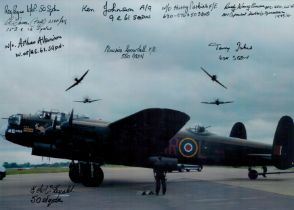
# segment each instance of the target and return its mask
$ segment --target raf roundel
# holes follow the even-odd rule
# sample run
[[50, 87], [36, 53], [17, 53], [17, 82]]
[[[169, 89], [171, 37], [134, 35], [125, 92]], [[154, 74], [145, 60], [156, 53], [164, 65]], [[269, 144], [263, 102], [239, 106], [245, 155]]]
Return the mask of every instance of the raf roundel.
[[198, 145], [196, 141], [194, 139], [190, 138], [186, 138], [182, 139], [179, 143], [179, 151], [182, 156], [187, 158], [191, 158], [195, 156], [198, 152]]

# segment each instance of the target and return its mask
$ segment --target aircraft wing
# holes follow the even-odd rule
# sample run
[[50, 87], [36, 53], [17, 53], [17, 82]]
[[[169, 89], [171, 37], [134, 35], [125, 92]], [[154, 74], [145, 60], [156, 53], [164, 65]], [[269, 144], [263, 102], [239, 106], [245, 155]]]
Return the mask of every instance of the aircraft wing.
[[207, 104], [217, 104], [214, 102], [202, 102], [200, 103]]
[[200, 67], [202, 70], [203, 71], [211, 78], [212, 78], [212, 75], [207, 72], [204, 68]]
[[102, 99], [96, 99], [92, 100], [89, 100], [90, 103], [93, 102], [101, 100]]
[[82, 81], [85, 76], [86, 76], [89, 71], [88, 69], [81, 77], [79, 80], [80, 81]]
[[111, 134], [113, 141], [118, 141], [122, 142], [125, 147], [130, 147], [133, 156], [144, 158], [152, 156], [161, 155], [164, 149], [168, 144], [169, 140], [183, 127], [190, 118], [187, 114], [179, 111], [168, 109], [152, 108], [150, 109], [146, 109], [110, 124], [109, 127], [111, 131]]
[[84, 103], [84, 101], [73, 101], [75, 102], [79, 102]]
[[224, 103], [233, 103], [233, 101], [224, 101], [226, 102], [221, 102]]
[[226, 89], [227, 89], [227, 87], [217, 80], [215, 80], [216, 82]]
[[78, 82], [75, 83], [66, 89], [65, 91], [67, 91], [72, 88], [78, 84]]

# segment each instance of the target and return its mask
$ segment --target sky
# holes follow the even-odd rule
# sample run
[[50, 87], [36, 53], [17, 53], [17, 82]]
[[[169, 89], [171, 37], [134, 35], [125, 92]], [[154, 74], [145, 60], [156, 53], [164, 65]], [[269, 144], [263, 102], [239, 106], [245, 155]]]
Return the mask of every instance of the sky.
[[[0, 0], [0, 27], [1, 35], [0, 46], [1, 72], [0, 81], [0, 117], [7, 117], [16, 113], [34, 113], [40, 110], [51, 109], [67, 112], [74, 108], [75, 113], [84, 114], [92, 118], [114, 121], [146, 108], [154, 107], [175, 109], [187, 113], [191, 118], [186, 127], [198, 125], [210, 126], [209, 131], [222, 135], [228, 136], [233, 123], [240, 121], [244, 123], [247, 129], [248, 139], [271, 144], [278, 120], [284, 115], [294, 116], [293, 106], [294, 102], [293, 92], [294, 86], [293, 60], [294, 48], [294, 14], [293, 1], [288, 0], [252, 1], [232, 1], [238, 3], [278, 6], [290, 6], [290, 8], [268, 9], [249, 9], [253, 12], [283, 12], [289, 17], [281, 18], [272, 15], [237, 17], [220, 17], [224, 12], [231, 13], [232, 10], [224, 8], [230, 1], [200, 1], [203, 5], [217, 3], [217, 9], [188, 9], [189, 17], [174, 17], [179, 13], [187, 14], [182, 6], [199, 3], [198, 1], [174, 0], [145, 1], [129, 0], [120, 1], [74, 0], [70, 2], [63, 0], [56, 1], [52, 0], [34, 1]], [[26, 162], [39, 163], [49, 159], [30, 155], [31, 150], [6, 141], [0, 136], [0, 162]], [[148, 48], [143, 58], [133, 58], [129, 52], [130, 58], [122, 58], [122, 53], [107, 52], [107, 47], [124, 51], [127, 47], [137, 49], [140, 45]], [[50, 45], [59, 46], [63, 47], [53, 51], [27, 56], [16, 57], [16, 53], [22, 53], [29, 49], [49, 48]], [[19, 45], [20, 39], [32, 41], [44, 36], [57, 39], [44, 44]], [[65, 93], [65, 89], [71, 85], [75, 77], [81, 76], [87, 69], [91, 70], [80, 85]], [[217, 75], [219, 80], [229, 88], [225, 89], [210, 80], [200, 67], [205, 68], [209, 73]], [[235, 102], [221, 106], [201, 104], [201, 101], [212, 101], [217, 98]], [[103, 99], [93, 104], [79, 104], [74, 102], [86, 96]], [[108, 12], [105, 17], [105, 2], [110, 10], [115, 2], [115, 9], [133, 9], [133, 12]], [[46, 24], [51, 30], [36, 31], [36, 21], [46, 20]], [[111, 17], [119, 16], [130, 15], [130, 20], [112, 21]], [[0, 126], [2, 135], [7, 125], [7, 120], [1, 118]], [[17, 29], [8, 24], [27, 21], [31, 25], [19, 24]], [[215, 43], [222, 47], [230, 47], [229, 52], [209, 45]], [[203, 17], [191, 17], [193, 12], [197, 15], [199, 11], [210, 15]], [[238, 41], [247, 48], [237, 52], [236, 49]], [[132, 20], [135, 15], [145, 15], [146, 19], [140, 20]], [[250, 56], [243, 60], [233, 60], [233, 56]], [[37, 9], [28, 14], [27, 10], [31, 5]], [[64, 22], [52, 24], [47, 22], [60, 19]], [[220, 60], [218, 56], [229, 57], [228, 60]], [[164, 15], [173, 15], [173, 18], [163, 18]], [[140, 10], [141, 5], [145, 5], [146, 10]], [[4, 48], [12, 44], [18, 47]], [[238, 11], [250, 13], [248, 9]], [[16, 11], [25, 11], [18, 15]], [[163, 8], [170, 8], [167, 13]], [[31, 31], [28, 26], [33, 26]]]

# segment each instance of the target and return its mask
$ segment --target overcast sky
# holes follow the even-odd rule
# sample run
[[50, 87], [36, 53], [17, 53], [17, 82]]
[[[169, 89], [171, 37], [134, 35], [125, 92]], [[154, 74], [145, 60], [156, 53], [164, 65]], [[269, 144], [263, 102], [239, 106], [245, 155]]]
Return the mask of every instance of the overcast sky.
[[[31, 1], [31, 3], [56, 5], [57, 11], [51, 14], [44, 12], [34, 12], [30, 15], [26, 11], [27, 1], [1, 0], [0, 27], [1, 31], [0, 50], [1, 67], [0, 86], [0, 117], [7, 117], [16, 113], [32, 113], [44, 109], [53, 109], [69, 113], [73, 107], [75, 112], [108, 121], [114, 121], [145, 108], [155, 107], [176, 109], [187, 113], [191, 118], [186, 127], [197, 125], [213, 126], [208, 130], [223, 135], [228, 135], [233, 124], [239, 120], [245, 123], [249, 140], [272, 143], [274, 133], [279, 118], [284, 115], [294, 116], [294, 100], [293, 96], [294, 84], [293, 61], [294, 49], [294, 8], [269, 11], [285, 11], [290, 17], [277, 19], [274, 15], [243, 17], [221, 17], [228, 2], [224, 0], [218, 1], [217, 9], [210, 11], [209, 17], [198, 17], [163, 19], [164, 11], [161, 9], [169, 3], [171, 7], [170, 15], [184, 10], [174, 11], [174, 5], [188, 5], [193, 1], [172, 0], [148, 1], [126, 0], [108, 1], [109, 9], [115, 1], [117, 8], [131, 8], [136, 10], [129, 15], [139, 14], [150, 15], [151, 19], [122, 21], [111, 21], [108, 17], [103, 15], [103, 7], [106, 1], [90, 0], [60, 1]], [[42, 19], [57, 19], [63, 16], [67, 24], [54, 25], [51, 31], [28, 31], [26, 26], [22, 31], [8, 31], [7, 21], [11, 15], [5, 13], [6, 4], [11, 9], [16, 4], [18, 10], [26, 10], [20, 17], [24, 20], [31, 21], [35, 18]], [[55, 51], [29, 56], [16, 57], [14, 53], [33, 48], [39, 48], [39, 44], [20, 48], [4, 49], [8, 43], [18, 43], [20, 38], [34, 40], [43, 35], [49, 37], [63, 37], [44, 46], [61, 43], [65, 46]], [[31, 150], [13, 144], [0, 138], [0, 162], [42, 162], [42, 158], [30, 155]], [[105, 53], [106, 45], [124, 50], [128, 44], [133, 48], [145, 45], [149, 48], [155, 47], [155, 52], [145, 53], [143, 59], [122, 59], [120, 53]], [[88, 68], [90, 71], [81, 84], [67, 92], [63, 91], [73, 83], [73, 77], [82, 75]], [[220, 81], [229, 88], [225, 89], [214, 82], [200, 69], [201, 65], [212, 74], [217, 74]], [[219, 106], [202, 104], [201, 101], [209, 101], [217, 99], [224, 100], [233, 100], [235, 103]], [[76, 104], [73, 100], [80, 100], [86, 96], [103, 100], [90, 104]], [[257, 1], [257, 3], [267, 5], [288, 5], [294, 1]], [[231, 48], [229, 52], [217, 50], [209, 43], [218, 43]], [[234, 51], [239, 41], [248, 47], [252, 46], [252, 50]], [[140, 4], [151, 4], [151, 12], [139, 10]], [[231, 58], [238, 55], [250, 56], [243, 61], [235, 61]], [[95, 12], [82, 12], [82, 5], [87, 5]], [[0, 120], [1, 133], [5, 132], [6, 120]], [[224, 61], [218, 60], [219, 55], [228, 56], [230, 60]], [[125, 14], [127, 13], [114, 13], [114, 15]], [[200, 1], [209, 3], [214, 1]], [[245, 1], [248, 4], [254, 1]]]

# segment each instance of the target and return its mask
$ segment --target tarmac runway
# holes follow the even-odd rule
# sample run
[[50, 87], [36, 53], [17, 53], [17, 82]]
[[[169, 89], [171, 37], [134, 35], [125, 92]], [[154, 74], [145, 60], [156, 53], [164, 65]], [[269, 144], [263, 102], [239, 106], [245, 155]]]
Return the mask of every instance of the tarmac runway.
[[247, 179], [247, 169], [240, 169], [216, 167], [204, 167], [202, 172], [169, 173], [167, 176], [167, 194], [158, 196], [154, 195], [142, 195], [142, 192], [154, 191], [154, 181], [152, 169], [121, 167], [107, 167], [103, 169], [105, 178], [103, 184], [99, 187], [92, 188], [85, 187], [81, 184], [74, 184], [70, 182], [67, 173], [19, 175], [11, 175], [4, 178], [0, 183], [0, 209], [5, 210], [48, 209], [57, 209], [86, 210], [90, 209], [101, 210], [113, 209], [128, 210], [155, 210], [159, 209], [168, 210], [187, 210], [191, 209], [210, 210], [241, 210], [246, 209], [255, 210], [280, 210], [293, 209], [294, 205], [294, 174], [271, 175], [266, 178], [259, 177], [256, 181]]

